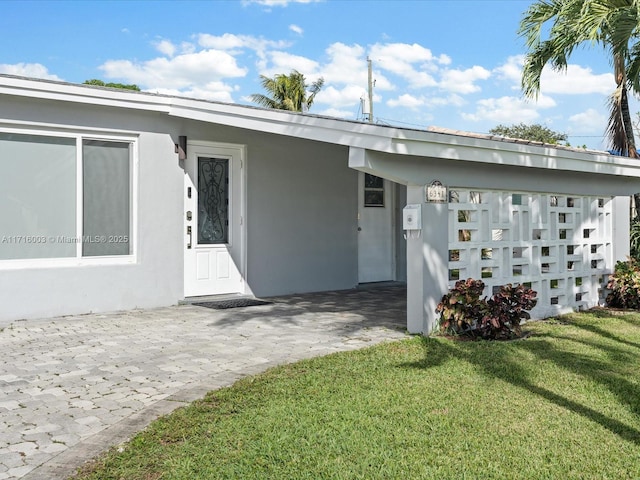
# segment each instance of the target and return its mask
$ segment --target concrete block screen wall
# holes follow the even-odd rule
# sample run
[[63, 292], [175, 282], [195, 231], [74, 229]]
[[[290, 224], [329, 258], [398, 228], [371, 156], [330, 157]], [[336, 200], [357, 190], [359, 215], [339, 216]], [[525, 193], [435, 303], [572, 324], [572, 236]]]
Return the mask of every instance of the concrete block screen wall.
[[538, 303], [531, 315], [539, 318], [573, 310], [593, 307], [601, 302], [603, 282], [614, 265], [612, 250], [612, 198], [497, 191], [479, 191], [451, 188], [449, 192], [448, 220], [449, 251], [448, 274], [451, 287], [460, 279], [482, 279], [486, 286], [485, 295], [490, 296], [502, 285], [523, 283], [538, 292]]

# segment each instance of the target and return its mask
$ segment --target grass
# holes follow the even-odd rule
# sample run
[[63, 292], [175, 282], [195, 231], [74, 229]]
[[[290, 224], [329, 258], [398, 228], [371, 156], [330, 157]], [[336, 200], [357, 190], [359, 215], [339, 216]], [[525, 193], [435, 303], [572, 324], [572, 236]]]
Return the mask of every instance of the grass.
[[640, 479], [640, 315], [594, 311], [526, 325], [531, 334], [527, 339], [511, 342], [455, 342], [442, 338], [415, 338], [287, 365], [241, 381], [158, 420], [129, 443], [95, 461], [76, 478], [81, 479], [171, 480], [182, 479], [517, 479]]

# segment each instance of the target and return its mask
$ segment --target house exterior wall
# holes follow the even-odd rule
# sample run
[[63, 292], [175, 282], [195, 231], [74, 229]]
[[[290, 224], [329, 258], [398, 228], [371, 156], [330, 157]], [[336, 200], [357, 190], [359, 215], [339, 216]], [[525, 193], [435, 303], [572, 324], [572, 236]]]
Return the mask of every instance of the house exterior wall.
[[129, 111], [110, 107], [80, 106], [67, 102], [46, 101], [4, 96], [0, 100], [0, 128], [19, 128], [21, 132], [83, 133], [91, 137], [120, 134], [134, 139], [134, 254], [111, 264], [101, 259], [56, 262], [36, 260], [0, 262], [0, 328], [12, 320], [171, 305], [184, 298], [183, 202], [184, 172], [174, 151], [178, 136], [185, 135], [191, 140], [240, 144], [247, 146], [246, 187], [247, 282], [251, 292], [260, 296], [348, 288], [357, 285], [357, 172], [348, 169], [348, 148], [170, 117], [159, 113]]

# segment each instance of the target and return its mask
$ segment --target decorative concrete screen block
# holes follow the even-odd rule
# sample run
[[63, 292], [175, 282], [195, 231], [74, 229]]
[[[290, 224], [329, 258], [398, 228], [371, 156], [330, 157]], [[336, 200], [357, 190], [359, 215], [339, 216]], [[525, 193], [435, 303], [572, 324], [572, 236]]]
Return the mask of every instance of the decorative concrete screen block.
[[613, 269], [612, 240], [612, 198], [569, 196], [520, 192], [479, 191], [451, 188], [449, 198], [449, 280], [452, 287], [456, 280], [469, 278], [482, 279], [486, 285], [485, 295], [490, 296], [502, 285], [522, 283], [538, 291], [538, 303], [532, 314], [541, 317], [571, 310], [589, 308], [601, 302], [603, 277]]

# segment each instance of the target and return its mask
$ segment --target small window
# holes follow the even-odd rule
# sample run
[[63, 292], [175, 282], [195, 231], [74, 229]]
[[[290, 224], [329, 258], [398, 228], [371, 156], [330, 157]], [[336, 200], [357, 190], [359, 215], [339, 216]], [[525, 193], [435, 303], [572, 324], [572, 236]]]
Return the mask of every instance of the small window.
[[364, 186], [364, 207], [384, 207], [384, 179], [371, 174], [365, 173]]

